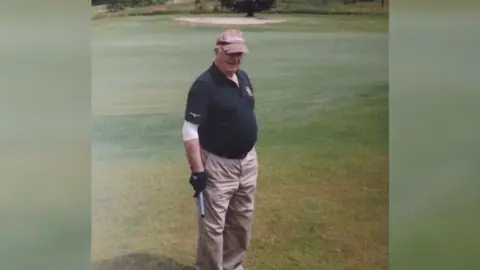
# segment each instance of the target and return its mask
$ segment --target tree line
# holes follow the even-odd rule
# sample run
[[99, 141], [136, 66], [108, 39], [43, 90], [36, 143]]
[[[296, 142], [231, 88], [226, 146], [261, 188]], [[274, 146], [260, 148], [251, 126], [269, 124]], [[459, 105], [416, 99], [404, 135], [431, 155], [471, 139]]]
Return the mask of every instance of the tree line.
[[[268, 10], [276, 6], [277, 0], [218, 0], [221, 7], [227, 10], [239, 13], [246, 13], [248, 17], [253, 17], [255, 12], [259, 12], [261, 11]], [[171, 0], [92, 0], [92, 5], [107, 5], [107, 9], [110, 11], [115, 11], [122, 10], [127, 7], [143, 7], [158, 4], [164, 4], [167, 2], [171, 2]]]
[[[276, 7], [280, 0], [216, 0], [222, 8], [233, 12], [246, 14], [249, 17], [253, 17], [256, 12], [266, 11]], [[122, 10], [127, 7], [144, 7], [153, 5], [164, 4], [173, 0], [92, 0], [92, 5], [107, 5], [107, 10], [114, 11]], [[330, 1], [334, 1], [343, 2], [343, 4], [354, 4], [358, 2], [374, 2], [379, 0], [306, 0], [309, 1], [318, 1], [325, 5]], [[194, 0], [196, 4], [201, 2], [204, 0]], [[380, 0], [382, 5], [383, 7], [386, 0]]]

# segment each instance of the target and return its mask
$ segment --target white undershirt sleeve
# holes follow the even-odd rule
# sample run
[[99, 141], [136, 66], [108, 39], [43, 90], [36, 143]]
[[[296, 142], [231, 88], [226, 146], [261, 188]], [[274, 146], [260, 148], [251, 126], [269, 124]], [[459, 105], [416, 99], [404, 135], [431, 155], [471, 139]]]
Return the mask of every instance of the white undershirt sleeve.
[[198, 133], [198, 125], [191, 123], [187, 121], [184, 121], [183, 128], [183, 140], [186, 141], [199, 138]]

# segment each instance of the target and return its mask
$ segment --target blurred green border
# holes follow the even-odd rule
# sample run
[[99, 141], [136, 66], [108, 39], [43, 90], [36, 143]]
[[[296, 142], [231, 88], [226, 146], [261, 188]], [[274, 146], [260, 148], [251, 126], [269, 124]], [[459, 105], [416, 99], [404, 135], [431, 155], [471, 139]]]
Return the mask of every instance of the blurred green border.
[[90, 27], [91, 7], [88, 1], [37, 1], [27, 4], [23, 1], [10, 1], [2, 6], [2, 43], [0, 71], [1, 76], [0, 121], [0, 270], [44, 269], [53, 270], [84, 270], [90, 268], [91, 227], [90, 176]]
[[477, 245], [480, 239], [480, 215], [478, 215], [480, 183], [480, 124], [479, 82], [480, 60], [478, 50], [480, 43], [478, 32], [480, 22], [473, 15], [473, 10], [478, 10], [478, 4], [472, 1], [395, 1], [391, 3], [390, 24], [390, 236], [390, 269], [427, 270], [460, 270], [480, 269], [480, 259]]

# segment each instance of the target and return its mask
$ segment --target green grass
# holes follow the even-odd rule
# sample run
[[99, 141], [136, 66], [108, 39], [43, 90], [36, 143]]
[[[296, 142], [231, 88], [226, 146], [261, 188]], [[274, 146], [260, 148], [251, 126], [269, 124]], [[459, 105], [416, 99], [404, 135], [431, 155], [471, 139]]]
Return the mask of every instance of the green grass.
[[[247, 266], [249, 270], [289, 269], [387, 269], [388, 227], [388, 47], [385, 20], [365, 16], [333, 17], [303, 15], [290, 24], [265, 27], [244, 27], [251, 51], [243, 63], [254, 83], [260, 134], [258, 145], [260, 171], [253, 239]], [[188, 184], [188, 167], [185, 159], [181, 135], [185, 97], [192, 80], [211, 63], [214, 39], [221, 29], [213, 27], [196, 27], [178, 24], [169, 16], [117, 18], [93, 22], [93, 90], [94, 142], [93, 187], [94, 191], [93, 236], [93, 260], [97, 270], [115, 269], [115, 264], [139, 261], [135, 269], [189, 269], [182, 266], [192, 264], [195, 252], [195, 210], [191, 188]]]

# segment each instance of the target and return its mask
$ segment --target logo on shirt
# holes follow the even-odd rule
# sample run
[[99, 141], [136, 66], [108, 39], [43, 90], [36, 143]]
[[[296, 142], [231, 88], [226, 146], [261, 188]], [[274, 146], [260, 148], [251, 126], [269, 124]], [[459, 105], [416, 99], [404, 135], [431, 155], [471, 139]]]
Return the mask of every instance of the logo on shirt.
[[252, 92], [250, 88], [251, 87], [246, 86], [245, 88], [249, 96], [253, 96]]
[[200, 114], [192, 113], [194, 112], [189, 112], [190, 116], [191, 115], [195, 118], [200, 116]]

